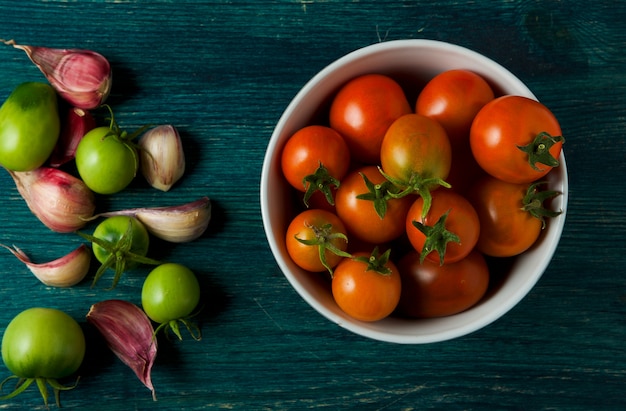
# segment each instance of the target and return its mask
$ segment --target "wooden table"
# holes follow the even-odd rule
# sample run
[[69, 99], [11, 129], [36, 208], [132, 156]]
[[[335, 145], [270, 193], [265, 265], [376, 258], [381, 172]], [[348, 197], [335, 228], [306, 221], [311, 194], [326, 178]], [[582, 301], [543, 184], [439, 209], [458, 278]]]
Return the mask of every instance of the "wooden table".
[[[0, 252], [0, 332], [17, 312], [35, 305], [63, 308], [86, 328], [89, 346], [78, 388], [61, 394], [64, 409], [177, 410], [219, 409], [264, 410], [343, 409], [400, 410], [427, 409], [456, 410], [614, 410], [626, 408], [626, 296], [624, 232], [626, 107], [625, 8], [612, 1], [395, 1], [278, 1], [142, 2], [129, 0], [112, 2], [1, 1], [0, 36], [30, 45], [89, 48], [107, 55], [114, 68], [114, 86], [109, 101], [121, 126], [131, 130], [146, 124], [175, 124], [182, 134], [188, 155], [188, 173], [172, 191], [162, 194], [139, 181], [120, 194], [100, 199], [101, 210], [174, 204], [207, 195], [213, 200], [214, 216], [206, 234], [196, 242], [172, 246], [157, 243], [166, 259], [187, 264], [198, 274], [209, 295], [202, 321], [203, 341], [162, 341], [153, 373], [158, 402], [105, 346], [83, 319], [91, 304], [104, 299], [123, 298], [139, 304], [144, 270], [128, 272], [114, 291], [105, 290], [107, 279], [92, 289], [89, 279], [69, 290], [44, 287], [9, 252]], [[380, 41], [412, 38], [443, 40], [473, 49], [495, 60], [516, 74], [560, 119], [567, 141], [565, 149], [570, 181], [569, 209], [563, 236], [553, 260], [539, 283], [518, 306], [492, 325], [463, 338], [429, 345], [397, 345], [370, 340], [350, 333], [320, 316], [293, 291], [279, 270], [266, 243], [259, 210], [259, 180], [264, 151], [275, 124], [292, 97], [320, 69], [350, 51]], [[0, 243], [21, 247], [36, 263], [62, 256], [83, 240], [74, 235], [50, 232], [29, 212], [6, 172], [0, 180], [3, 192]], [[0, 46], [0, 94], [3, 100], [21, 81], [44, 79], [21, 51]], [[9, 410], [44, 408], [35, 386], [0, 407]], [[2, 365], [0, 375], [10, 374]]]

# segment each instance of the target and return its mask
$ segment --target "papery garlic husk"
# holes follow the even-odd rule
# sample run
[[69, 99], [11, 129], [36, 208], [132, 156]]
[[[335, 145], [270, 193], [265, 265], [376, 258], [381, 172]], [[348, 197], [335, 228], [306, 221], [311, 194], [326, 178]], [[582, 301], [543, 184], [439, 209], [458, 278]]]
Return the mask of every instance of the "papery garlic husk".
[[96, 121], [92, 114], [88, 111], [77, 107], [73, 107], [67, 111], [56, 146], [49, 160], [50, 167], [59, 167], [75, 158], [76, 149], [79, 143], [86, 133], [96, 127]]
[[8, 40], [3, 43], [25, 51], [29, 58], [38, 67], [62, 98], [67, 101], [73, 106], [89, 110], [97, 107], [104, 103], [110, 93], [112, 82], [112, 72], [109, 61], [102, 55], [94, 51], [82, 49], [62, 49], [22, 45], [16, 44], [14, 40]]
[[99, 214], [93, 217], [109, 217], [117, 215], [122, 215], [133, 216], [143, 223], [148, 231], [156, 237], [170, 242], [177, 243], [190, 242], [200, 237], [206, 230], [211, 218], [211, 203], [209, 197], [203, 197], [192, 202], [181, 205], [164, 207], [142, 208], [136, 208]]
[[176, 128], [171, 125], [161, 125], [149, 130], [139, 139], [138, 144], [140, 151], [141, 172], [151, 186], [162, 191], [167, 191], [183, 176], [185, 169], [185, 157], [180, 136]]
[[68, 173], [58, 169], [49, 167], [41, 167], [32, 171], [20, 172], [8, 171], [15, 181], [17, 189], [26, 202], [31, 212], [37, 216], [42, 223], [55, 232], [73, 232], [83, 227], [89, 218], [93, 216], [96, 207], [95, 202], [95, 194], [86, 186], [84, 182]]
[[103, 301], [92, 305], [86, 317], [88, 322], [94, 325], [105, 339], [108, 346], [123, 363], [130, 367], [144, 385], [152, 391], [153, 400], [157, 399], [151, 379], [151, 370], [157, 354], [157, 340], [154, 335], [154, 329], [151, 322], [143, 310], [132, 303], [122, 300], [113, 299]]
[[70, 287], [77, 284], [84, 279], [89, 270], [92, 252], [85, 244], [82, 244], [67, 255], [46, 263], [33, 263], [27, 255], [22, 250], [15, 246], [13, 248], [0, 244], [26, 265], [29, 270], [45, 285], [56, 287]]

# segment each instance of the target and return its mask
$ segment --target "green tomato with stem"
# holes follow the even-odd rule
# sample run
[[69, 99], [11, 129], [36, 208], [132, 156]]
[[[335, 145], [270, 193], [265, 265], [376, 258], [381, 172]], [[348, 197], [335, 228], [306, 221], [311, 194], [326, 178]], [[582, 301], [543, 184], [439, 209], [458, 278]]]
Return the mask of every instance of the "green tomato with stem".
[[179, 323], [185, 325], [194, 339], [200, 340], [200, 329], [193, 323], [189, 319], [200, 300], [200, 286], [196, 276], [188, 267], [175, 263], [164, 263], [153, 269], [146, 278], [143, 285], [141, 297], [143, 309], [150, 319], [160, 324], [155, 331], [155, 333], [162, 329], [172, 331], [182, 341], [182, 337], [179, 328]]
[[78, 323], [66, 313], [57, 309], [49, 308], [34, 307], [23, 311], [13, 318], [7, 327], [3, 335], [1, 352], [4, 363], [10, 372], [14, 374], [3, 381], [0, 387], [10, 380], [17, 379], [18, 383], [14, 391], [1, 397], [0, 400], [6, 400], [17, 396], [35, 382], [47, 408], [48, 402], [48, 385], [52, 388], [58, 406], [59, 404], [59, 391], [73, 389], [77, 385], [69, 386], [62, 385], [57, 380], [74, 374], [82, 364], [86, 349], [86, 343], [83, 331]]
[[106, 218], [96, 227], [92, 235], [78, 232], [80, 236], [91, 242], [94, 255], [101, 264], [95, 275], [92, 286], [96, 284], [105, 271], [110, 268], [116, 271], [111, 289], [116, 287], [123, 273], [141, 264], [159, 265], [159, 261], [146, 257], [149, 249], [150, 238], [146, 227], [135, 217], [119, 215]]
[[122, 191], [132, 182], [136, 175], [139, 165], [139, 159], [137, 147], [133, 140], [149, 126], [142, 127], [130, 135], [125, 131], [121, 130], [115, 121], [112, 110], [107, 106], [111, 114], [109, 126], [96, 127], [83, 136], [76, 149], [75, 158], [76, 167], [81, 178], [90, 189], [99, 194], [112, 194]]

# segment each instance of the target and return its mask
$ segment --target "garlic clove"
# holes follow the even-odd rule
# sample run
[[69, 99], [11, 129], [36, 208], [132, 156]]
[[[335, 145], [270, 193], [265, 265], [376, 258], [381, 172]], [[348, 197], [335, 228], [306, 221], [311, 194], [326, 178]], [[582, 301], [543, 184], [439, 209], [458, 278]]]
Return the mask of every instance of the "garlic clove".
[[170, 242], [177, 243], [190, 242], [200, 237], [206, 230], [211, 218], [211, 200], [207, 197], [203, 197], [199, 199], [185, 204], [173, 206], [148, 208], [136, 208], [99, 214], [92, 218], [107, 217], [118, 215], [134, 216], [145, 225], [148, 231], [156, 237]]
[[183, 176], [185, 169], [185, 157], [180, 136], [176, 128], [171, 125], [161, 125], [149, 130], [139, 139], [138, 144], [140, 150], [141, 172], [151, 186], [162, 191], [167, 191]]
[[112, 72], [109, 61], [99, 53], [90, 50], [78, 49], [61, 49], [23, 45], [16, 44], [14, 40], [2, 40], [5, 44], [10, 45], [25, 52], [31, 60], [41, 71], [63, 99], [67, 100], [71, 105], [84, 109], [92, 109], [101, 105], [107, 98], [110, 92], [112, 83]]
[[14, 181], [19, 192], [26, 202], [30, 210], [39, 218], [42, 223], [52, 230], [58, 232], [72, 232], [84, 226], [89, 218], [93, 216], [95, 209], [95, 197], [92, 191], [85, 185], [83, 181], [59, 169], [48, 167], [41, 167], [32, 171], [20, 172], [8, 171]]
[[22, 250], [15, 246], [12, 248], [0, 243], [0, 246], [5, 248], [26, 265], [31, 272], [45, 285], [56, 287], [70, 287], [77, 284], [84, 279], [89, 270], [91, 258], [91, 250], [84, 244], [82, 244], [70, 253], [55, 260], [45, 263], [34, 264], [30, 259]]
[[49, 160], [50, 166], [54, 167], [58, 167], [74, 159], [77, 146], [86, 133], [96, 127], [96, 123], [92, 114], [88, 111], [80, 108], [74, 107], [67, 111], [64, 123], [56, 146]]
[[151, 322], [143, 310], [137, 306], [127, 301], [114, 299], [102, 301], [92, 305], [86, 317], [88, 321], [96, 327], [103, 337], [114, 354], [125, 364], [130, 367], [143, 384], [152, 391], [153, 400], [157, 399], [151, 379], [151, 370], [157, 354], [157, 340], [154, 335], [154, 329]]

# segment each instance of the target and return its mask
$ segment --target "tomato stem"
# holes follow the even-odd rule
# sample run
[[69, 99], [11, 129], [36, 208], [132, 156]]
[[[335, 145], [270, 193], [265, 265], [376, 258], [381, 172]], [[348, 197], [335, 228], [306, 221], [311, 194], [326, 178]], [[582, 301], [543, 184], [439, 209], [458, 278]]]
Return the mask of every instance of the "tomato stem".
[[440, 261], [440, 266], [444, 265], [444, 259], [448, 243], [451, 242], [460, 243], [460, 238], [456, 234], [449, 231], [445, 228], [445, 223], [450, 212], [448, 209], [438, 220], [433, 226], [428, 226], [418, 221], [414, 220], [412, 223], [417, 229], [425, 235], [426, 240], [420, 254], [420, 262], [423, 263], [427, 255], [434, 251], [437, 251]]
[[387, 249], [381, 256], [377, 245], [369, 256], [364, 256], [354, 257], [354, 261], [359, 261], [367, 264], [366, 271], [374, 271], [382, 275], [390, 275], [393, 271], [386, 265], [389, 261], [391, 249]]
[[561, 214], [561, 210], [557, 211], [548, 209], [544, 207], [544, 201], [556, 197], [562, 193], [552, 190], [539, 191], [539, 186], [549, 183], [546, 181], [539, 181], [541, 182], [536, 182], [530, 185], [523, 199], [523, 205], [522, 210], [529, 212], [534, 217], [539, 219], [542, 223], [542, 230], [546, 225], [545, 217], [555, 217]]
[[308, 224], [307, 227], [311, 229], [315, 234], [315, 238], [309, 240], [301, 239], [296, 236], [293, 237], [300, 243], [311, 246], [317, 246], [320, 260], [322, 264], [329, 272], [332, 278], [333, 271], [327, 262], [326, 255], [326, 251], [329, 251], [341, 257], [351, 257], [351, 254], [341, 250], [333, 244], [333, 240], [339, 238], [348, 241], [348, 239], [346, 235], [340, 232], [334, 233], [332, 231], [332, 224], [326, 224], [320, 227]]
[[334, 200], [331, 189], [331, 186], [339, 187], [340, 181], [331, 175], [326, 167], [320, 162], [318, 167], [315, 172], [315, 173], [305, 176], [302, 182], [305, 188], [305, 193], [303, 199], [303, 201], [307, 208], [310, 206], [308, 202], [310, 198], [316, 191], [320, 191], [325, 197], [327, 201], [330, 205], [334, 205]]
[[535, 165], [539, 163], [552, 167], [556, 167], [559, 166], [559, 161], [550, 153], [550, 149], [557, 143], [563, 143], [565, 140], [563, 136], [552, 136], [546, 132], [540, 132], [532, 142], [525, 146], [517, 146], [519, 149], [527, 154], [529, 163], [532, 168], [537, 171], [544, 171]]
[[387, 202], [393, 198], [390, 193], [396, 188], [388, 179], [379, 184], [375, 184], [370, 181], [364, 173], [359, 173], [363, 179], [368, 191], [367, 193], [360, 194], [355, 197], [358, 199], [372, 201], [375, 210], [378, 216], [383, 219], [387, 210]]
[[441, 178], [436, 177], [424, 178], [419, 173], [415, 172], [412, 173], [408, 181], [403, 181], [388, 175], [379, 167], [379, 169], [383, 176], [392, 183], [393, 188], [387, 191], [391, 198], [401, 198], [414, 193], [422, 197], [424, 202], [421, 216], [423, 220], [429, 212], [432, 202], [432, 198], [431, 191], [439, 187], [451, 188], [451, 185]]
[[83, 238], [99, 246], [105, 250], [108, 255], [106, 259], [97, 270], [91, 287], [93, 288], [105, 271], [109, 268], [115, 267], [115, 273], [112, 284], [109, 290], [116, 287], [123, 273], [127, 271], [129, 263], [145, 264], [150, 265], [159, 265], [163, 262], [131, 252], [132, 242], [132, 223], [130, 222], [126, 231], [116, 243], [104, 240], [88, 234], [77, 231], [76, 233]]

